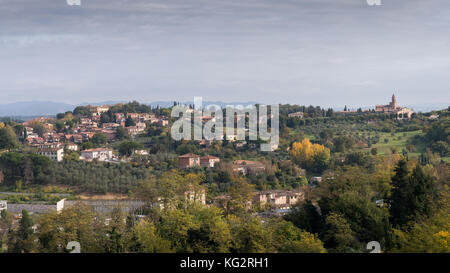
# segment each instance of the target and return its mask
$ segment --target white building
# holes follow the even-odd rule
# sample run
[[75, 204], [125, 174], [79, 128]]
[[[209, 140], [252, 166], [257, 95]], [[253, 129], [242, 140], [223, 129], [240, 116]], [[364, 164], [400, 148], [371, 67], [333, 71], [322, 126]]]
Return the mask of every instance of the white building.
[[7, 201], [3, 200], [0, 200], [0, 212], [4, 210], [7, 210]]
[[65, 203], [66, 199], [65, 198], [61, 200], [56, 203], [56, 210], [57, 212], [61, 212], [64, 208]]
[[113, 158], [113, 153], [111, 149], [103, 148], [98, 148], [94, 149], [90, 149], [82, 151], [81, 152], [81, 159], [89, 161], [96, 159], [100, 161], [102, 161], [109, 160]]
[[45, 156], [49, 158], [53, 161], [59, 162], [63, 160], [64, 154], [64, 149], [60, 148], [44, 148], [38, 150], [38, 154]]

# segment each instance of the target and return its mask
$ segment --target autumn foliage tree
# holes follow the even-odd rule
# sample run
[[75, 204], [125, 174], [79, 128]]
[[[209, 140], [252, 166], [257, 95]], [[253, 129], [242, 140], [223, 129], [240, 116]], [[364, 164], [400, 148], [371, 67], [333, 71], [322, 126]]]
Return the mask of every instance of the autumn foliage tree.
[[293, 142], [292, 147], [290, 154], [294, 162], [301, 166], [301, 167], [314, 172], [321, 172], [327, 168], [329, 163], [330, 155], [330, 150], [323, 145], [317, 144], [312, 144], [309, 139], [304, 138], [301, 142]]

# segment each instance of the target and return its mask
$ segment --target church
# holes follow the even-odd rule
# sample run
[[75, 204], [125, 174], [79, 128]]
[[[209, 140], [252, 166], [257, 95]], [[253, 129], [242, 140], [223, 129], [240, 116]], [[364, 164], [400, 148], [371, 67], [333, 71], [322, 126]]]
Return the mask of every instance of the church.
[[377, 112], [387, 113], [390, 114], [396, 114], [397, 119], [410, 119], [414, 111], [411, 110], [405, 107], [400, 107], [397, 103], [395, 95], [393, 93], [392, 97], [392, 101], [387, 105], [376, 105], [375, 110]]

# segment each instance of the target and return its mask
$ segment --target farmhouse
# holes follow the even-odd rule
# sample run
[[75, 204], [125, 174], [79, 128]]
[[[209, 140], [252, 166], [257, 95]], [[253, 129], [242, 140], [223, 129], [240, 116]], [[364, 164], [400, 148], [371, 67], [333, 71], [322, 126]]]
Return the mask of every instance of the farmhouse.
[[200, 166], [200, 156], [190, 153], [183, 155], [178, 157], [178, 165], [180, 169], [190, 168], [191, 167]]
[[216, 163], [220, 162], [220, 158], [214, 156], [208, 155], [206, 156], [200, 157], [200, 165], [204, 167], [212, 168], [214, 167]]
[[233, 171], [237, 172], [241, 172], [243, 175], [250, 174], [257, 174], [265, 171], [265, 167], [263, 163], [257, 161], [241, 160], [237, 160], [233, 162]]

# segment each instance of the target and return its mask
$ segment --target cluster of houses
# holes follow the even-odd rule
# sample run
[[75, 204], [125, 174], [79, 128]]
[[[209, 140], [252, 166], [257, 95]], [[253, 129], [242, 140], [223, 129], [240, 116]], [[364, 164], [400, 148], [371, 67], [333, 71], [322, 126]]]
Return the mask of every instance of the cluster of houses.
[[[170, 123], [167, 119], [161, 118], [157, 118], [154, 114], [144, 113], [115, 113], [114, 115], [116, 122], [114, 123], [107, 123], [103, 124], [103, 128], [111, 128], [115, 129], [118, 127], [124, 127], [128, 135], [134, 135], [142, 133], [145, 131], [147, 122], [151, 124], [157, 124], [161, 126], [166, 126]], [[126, 121], [129, 117], [134, 121], [135, 125], [133, 126], [126, 126]]]
[[[37, 149], [39, 154], [49, 157], [52, 161], [59, 161], [63, 160], [65, 150], [72, 151], [78, 151], [80, 144], [91, 140], [95, 134], [100, 133], [104, 134], [108, 140], [113, 140], [116, 136], [117, 129], [122, 126], [130, 137], [144, 132], [148, 123], [162, 126], [166, 126], [170, 123], [166, 118], [157, 117], [153, 114], [149, 113], [114, 113], [115, 122], [105, 123], [101, 123], [101, 115], [109, 110], [111, 106], [106, 105], [102, 106], [89, 106], [91, 117], [81, 117], [79, 123], [75, 124], [70, 133], [59, 133], [54, 129], [55, 125], [56, 119], [43, 117], [31, 120], [23, 123], [25, 130], [25, 141], [28, 145]], [[89, 161], [95, 159], [102, 161], [114, 160], [115, 158], [111, 149], [102, 148], [81, 151], [81, 155], [80, 159]], [[32, 126], [37, 123], [43, 126], [45, 133], [41, 136], [35, 132]], [[135, 122], [133, 126], [126, 126], [126, 119], [131, 119]]]
[[25, 128], [25, 141], [32, 146], [36, 146], [41, 144], [59, 142], [64, 138], [64, 135], [62, 134], [45, 133], [42, 137], [37, 133], [33, 131], [35, 130], [30, 126], [35, 123], [40, 123], [43, 127], [45, 131], [50, 132], [54, 132], [54, 127], [53, 122], [56, 120], [53, 118], [45, 118], [43, 117], [35, 119], [22, 123]]

